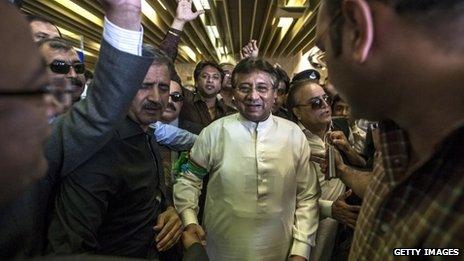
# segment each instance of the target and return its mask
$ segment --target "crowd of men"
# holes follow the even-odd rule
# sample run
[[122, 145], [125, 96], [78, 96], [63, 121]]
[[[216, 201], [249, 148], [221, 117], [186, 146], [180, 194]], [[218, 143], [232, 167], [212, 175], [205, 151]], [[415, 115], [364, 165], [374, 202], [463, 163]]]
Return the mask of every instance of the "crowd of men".
[[464, 250], [464, 221], [459, 217], [464, 211], [463, 134], [464, 104], [459, 82], [464, 82], [463, 1], [358, 0], [346, 1], [323, 1], [319, 9], [315, 44], [325, 55], [319, 66], [328, 68], [329, 82], [317, 70], [309, 68], [290, 77], [285, 70], [261, 57], [255, 39], [245, 45], [236, 64], [200, 61], [193, 72], [194, 90], [185, 89], [174, 65], [184, 26], [205, 11], [192, 11], [192, 0], [179, 0], [173, 23], [158, 48], [143, 43], [140, 0], [101, 0], [105, 12], [102, 42], [95, 71], [90, 73], [71, 44], [63, 38], [55, 24], [43, 16], [26, 15], [5, 1], [0, 1], [0, 32], [4, 36], [0, 44], [3, 60], [0, 69], [0, 123], [2, 127], [0, 169], [0, 257], [54, 259], [66, 256], [92, 260], [107, 260], [103, 256], [160, 260], [391, 260], [395, 248], [435, 248]]

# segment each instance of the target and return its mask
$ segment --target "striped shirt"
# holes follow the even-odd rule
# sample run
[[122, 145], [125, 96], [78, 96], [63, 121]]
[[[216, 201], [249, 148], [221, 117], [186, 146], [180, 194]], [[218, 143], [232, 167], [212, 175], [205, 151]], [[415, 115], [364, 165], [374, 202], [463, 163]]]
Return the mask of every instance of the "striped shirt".
[[373, 178], [366, 191], [363, 205], [358, 220], [349, 260], [394, 260], [393, 252], [394, 248], [459, 248], [464, 251], [464, 131], [463, 125], [447, 136], [435, 150], [431, 157], [415, 168], [408, 170], [410, 147], [406, 132], [402, 131], [393, 122], [383, 122], [380, 129], [383, 164], [379, 163], [374, 168]]

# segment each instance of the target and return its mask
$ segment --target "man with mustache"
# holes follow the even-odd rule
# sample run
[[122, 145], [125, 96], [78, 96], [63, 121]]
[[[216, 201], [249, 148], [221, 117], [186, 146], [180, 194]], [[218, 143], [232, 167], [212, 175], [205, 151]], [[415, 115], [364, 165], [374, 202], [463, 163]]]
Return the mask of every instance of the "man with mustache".
[[277, 95], [278, 79], [274, 68], [266, 61], [248, 57], [237, 64], [232, 75], [235, 99], [238, 113], [216, 120], [203, 130], [192, 148], [188, 162], [183, 167], [184, 171], [174, 186], [174, 200], [187, 231], [197, 234], [199, 239], [205, 240], [205, 232], [197, 220], [198, 200], [204, 177], [209, 173], [210, 177], [207, 191], [203, 225], [206, 231], [206, 246], [210, 260], [308, 260], [310, 253], [310, 246], [314, 245], [316, 232], [318, 225], [318, 208], [319, 188], [315, 169], [309, 164], [310, 148], [304, 134], [296, 124], [271, 114], [272, 107]]
[[132, 102], [126, 118], [120, 122], [106, 144], [84, 163], [74, 169], [62, 180], [55, 200], [53, 218], [49, 229], [50, 251], [56, 254], [89, 253], [147, 258], [157, 257], [159, 253], [168, 249], [175, 244], [182, 234], [181, 222], [166, 193], [165, 183], [162, 171], [158, 147], [152, 136], [149, 125], [160, 119], [168, 99], [170, 78], [173, 67], [171, 60], [162, 52], [149, 46], [145, 46], [143, 51], [153, 57], [153, 61], [138, 92]]
[[[82, 92], [84, 91], [85, 73], [85, 65], [80, 61], [77, 53], [70, 43], [61, 38], [47, 38], [38, 42], [39, 50], [46, 63], [48, 75], [50, 79], [68, 79], [69, 86], [65, 86], [62, 97], [53, 97], [57, 103], [57, 107], [56, 114], [62, 114], [68, 110], [72, 104], [80, 100]], [[49, 115], [52, 117], [58, 115]]]

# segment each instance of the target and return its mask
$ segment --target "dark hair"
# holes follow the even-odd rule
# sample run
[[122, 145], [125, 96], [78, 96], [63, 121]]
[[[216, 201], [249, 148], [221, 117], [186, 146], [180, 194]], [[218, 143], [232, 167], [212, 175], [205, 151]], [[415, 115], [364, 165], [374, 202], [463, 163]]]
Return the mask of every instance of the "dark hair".
[[48, 19], [44, 17], [32, 14], [27, 14], [26, 16], [26, 20], [30, 23], [37, 21], [45, 23], [48, 23], [54, 26], [58, 32], [59, 36], [62, 37], [62, 35], [60, 31], [56, 25], [55, 23]]
[[286, 72], [281, 67], [277, 66], [275, 69], [277, 76], [277, 81], [279, 82], [283, 82], [285, 86], [285, 93], [288, 93], [290, 85], [290, 79]]
[[340, 96], [339, 94], [335, 94], [332, 98], [331, 108], [333, 112], [335, 108], [335, 105], [339, 102], [343, 102], [343, 100]]
[[309, 84], [314, 84], [319, 85], [318, 83], [312, 80], [302, 80], [300, 81], [292, 82], [290, 86], [290, 88], [289, 92], [287, 96], [287, 102], [286, 104], [288, 112], [290, 112], [294, 121], [297, 122], [297, 118], [294, 114], [293, 112], [293, 108], [296, 107], [296, 95], [299, 91], [301, 89]]
[[143, 53], [153, 58], [153, 65], [166, 65], [169, 71], [170, 76], [172, 76], [172, 74], [175, 70], [173, 63], [170, 57], [163, 51], [154, 47], [154, 46], [147, 44], [143, 44]]
[[232, 74], [232, 85], [235, 89], [237, 84], [236, 79], [238, 74], [247, 74], [251, 73], [255, 71], [261, 71], [265, 72], [269, 74], [271, 78], [271, 82], [273, 86], [273, 89], [277, 89], [279, 83], [277, 74], [275, 68], [268, 62], [263, 59], [249, 57], [240, 61], [235, 67]]
[[[396, 13], [427, 29], [435, 29], [442, 25], [448, 25], [453, 22], [456, 18], [464, 14], [464, 1], [460, 0], [369, 0], [381, 2], [393, 8]], [[342, 27], [344, 23], [344, 17], [341, 13], [341, 0], [326, 0], [328, 14], [332, 19], [329, 31], [330, 40], [333, 47], [334, 55], [336, 57], [340, 55], [342, 51]], [[445, 39], [445, 43], [450, 43], [447, 40], [449, 36], [454, 37], [454, 33], [450, 35], [448, 31], [442, 32], [435, 30], [433, 39], [441, 40]]]
[[221, 83], [224, 76], [224, 72], [220, 66], [216, 62], [212, 61], [200, 61], [196, 66], [194, 70], [194, 80], [197, 81], [199, 76], [200, 76], [201, 71], [207, 66], [210, 66], [216, 68], [219, 72], [221, 76]]
[[57, 50], [61, 50], [68, 51], [73, 50], [73, 48], [72, 44], [68, 41], [62, 38], [46, 38], [48, 39], [43, 39], [36, 43], [39, 48], [45, 45], [47, 45], [52, 49]]

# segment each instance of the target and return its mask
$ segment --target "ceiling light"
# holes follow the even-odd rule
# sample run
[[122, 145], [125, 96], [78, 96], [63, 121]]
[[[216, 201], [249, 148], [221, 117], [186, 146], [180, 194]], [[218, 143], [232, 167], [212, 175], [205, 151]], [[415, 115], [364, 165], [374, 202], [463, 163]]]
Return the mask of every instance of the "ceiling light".
[[218, 38], [219, 40], [219, 37], [220, 39], [218, 30], [217, 26], [213, 25], [211, 26], [206, 26], [207, 30], [210, 31], [211, 31], [211, 32], [214, 37], [214, 38]]
[[196, 55], [195, 53], [189, 46], [185, 45], [181, 45], [180, 48], [194, 61], [196, 61]]
[[99, 26], [103, 27], [103, 23], [102, 19], [96, 16], [92, 13], [88, 11], [80, 6], [69, 0], [54, 0], [58, 3], [72, 11], [77, 14]]
[[57, 27], [62, 35], [68, 36], [70, 38], [77, 39], [75, 40], [80, 40], [80, 36], [72, 32], [61, 27], [57, 26]]
[[281, 17], [280, 16], [279, 21], [277, 26], [282, 28], [286, 28], [290, 27], [290, 26], [293, 22], [293, 18], [287, 17]]
[[155, 11], [150, 4], [148, 4], [146, 0], [143, 0], [142, 3], [141, 10], [144, 15], [155, 24], [156, 24], [156, 13]]
[[164, 10], [168, 10], [167, 9], [164, 5], [161, 0], [158, 0], [159, 4], [161, 5]]
[[306, 0], [288, 0], [287, 4], [285, 5], [288, 7], [304, 7], [306, 3]]
[[207, 0], [193, 0], [194, 5], [197, 10], [202, 10], [202, 9], [206, 10], [210, 10], [211, 9], [209, 3], [209, 1]]

